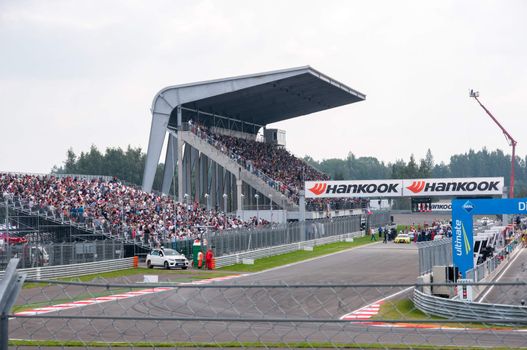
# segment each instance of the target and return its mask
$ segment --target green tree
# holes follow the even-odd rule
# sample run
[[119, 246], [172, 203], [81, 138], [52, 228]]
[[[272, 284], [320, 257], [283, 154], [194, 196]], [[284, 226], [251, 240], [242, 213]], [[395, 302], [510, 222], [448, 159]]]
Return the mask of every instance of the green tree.
[[[137, 185], [141, 185], [146, 160], [146, 156], [142, 151], [140, 147], [134, 148], [129, 145], [125, 151], [119, 147], [115, 148], [110, 147], [106, 149], [104, 155], [93, 144], [88, 152], [81, 152], [78, 158], [71, 148], [67, 151], [66, 158], [62, 166], [54, 166], [51, 173], [66, 174], [76, 174], [91, 175], [114, 176], [124, 181]], [[156, 191], [161, 189], [162, 180], [164, 165], [160, 163], [157, 167], [153, 187]], [[174, 193], [174, 186], [172, 186], [171, 192]]]

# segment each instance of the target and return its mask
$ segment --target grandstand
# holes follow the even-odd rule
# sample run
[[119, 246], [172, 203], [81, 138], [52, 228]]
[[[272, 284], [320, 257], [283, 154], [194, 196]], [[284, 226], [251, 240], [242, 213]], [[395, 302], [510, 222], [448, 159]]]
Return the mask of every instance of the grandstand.
[[[168, 138], [162, 189], [162, 193], [169, 193], [171, 187], [176, 188], [180, 202], [196, 202], [206, 207], [221, 209], [244, 219], [256, 215], [271, 218], [275, 208], [286, 214], [279, 217], [276, 211], [273, 221], [304, 218], [303, 180], [323, 180], [329, 178], [285, 150], [285, 133], [279, 130], [266, 128], [269, 124], [365, 100], [365, 95], [307, 66], [303, 67], [169, 87], [160, 91], [154, 99], [152, 107], [152, 122], [146, 163], [143, 180], [143, 190], [151, 192], [155, 173], [167, 133]], [[329, 209], [350, 209], [339, 214], [358, 214], [352, 210], [361, 206], [359, 201], [335, 204], [320, 201], [308, 204], [307, 218], [318, 218], [320, 212]], [[173, 182], [177, 172], [177, 185]]]
[[[303, 188], [305, 180], [321, 180], [330, 178], [289, 153], [285, 147], [285, 132], [265, 127], [271, 123], [363, 100], [366, 96], [308, 67], [301, 67], [279, 71], [171, 87], [162, 90], [154, 99], [152, 126], [142, 189], [126, 184], [115, 178], [101, 176], [0, 173], [0, 191], [1, 221], [18, 228], [0, 232], [6, 243], [16, 241], [13, 237], [32, 237], [29, 248], [37, 248], [44, 244], [49, 244], [51, 260], [55, 255], [64, 263], [64, 255], [57, 243], [71, 243], [74, 253], [82, 248], [82, 259], [86, 258], [86, 242], [110, 240], [121, 244], [116, 255], [128, 256], [143, 254], [153, 247], [176, 240], [190, 242], [201, 235], [204, 229], [218, 233], [228, 230], [247, 230], [273, 222], [282, 222], [306, 218]], [[326, 216], [327, 209], [341, 210], [341, 215], [360, 214], [361, 201], [329, 203], [319, 199], [308, 203], [312, 219]], [[166, 133], [169, 136], [161, 194], [152, 192], [153, 179]], [[110, 254], [97, 254], [95, 245], [89, 249], [93, 259], [115, 256], [117, 250], [110, 247]], [[167, 195], [172, 185], [177, 191], [178, 201]], [[178, 185], [172, 182], [177, 169]], [[72, 253], [71, 261], [79, 261], [79, 257]], [[103, 243], [103, 251], [111, 246]]]

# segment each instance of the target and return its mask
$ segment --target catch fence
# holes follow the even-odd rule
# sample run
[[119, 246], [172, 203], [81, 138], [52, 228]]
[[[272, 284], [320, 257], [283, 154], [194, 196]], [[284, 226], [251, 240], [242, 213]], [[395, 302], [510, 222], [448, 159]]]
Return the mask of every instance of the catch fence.
[[14, 245], [10, 244], [6, 244], [0, 247], [0, 270], [4, 270], [11, 258], [19, 258], [19, 268], [26, 268], [50, 266], [75, 264], [108, 260], [120, 259], [126, 256], [133, 256], [135, 245], [111, 240], [100, 240], [98, 241], [88, 241], [82, 242], [37, 244], [33, 243], [19, 244]]
[[[259, 228], [234, 230], [218, 232], [210, 232], [203, 228], [203, 238], [207, 240], [207, 244], [213, 251], [217, 257], [236, 253], [277, 246], [321, 238], [346, 234], [356, 232], [361, 230], [361, 215], [355, 215], [353, 216], [341, 217], [284, 224], [274, 224]], [[174, 242], [168, 241], [161, 242], [163, 246], [175, 248], [190, 258], [192, 254], [192, 247], [195, 240], [193, 239], [179, 240]], [[390, 221], [390, 213], [378, 212], [371, 215], [371, 220], [377, 225], [382, 226], [387, 225]]]
[[452, 265], [452, 238], [445, 238], [435, 241], [431, 241], [419, 242], [417, 243], [419, 259], [419, 274], [422, 275], [432, 272], [433, 266], [448, 266]]
[[[97, 347], [143, 347], [202, 348], [206, 347], [227, 348], [385, 348], [436, 349], [472, 347], [515, 349], [527, 346], [527, 310], [515, 299], [525, 296], [525, 282], [493, 284], [497, 297], [509, 296], [512, 308], [496, 307], [493, 313], [486, 313], [469, 320], [464, 314], [451, 310], [440, 317], [432, 317], [418, 311], [412, 301], [414, 288], [430, 287], [432, 284], [374, 283], [363, 284], [333, 283], [303, 284], [261, 283], [256, 276], [233, 277], [221, 284], [200, 281], [180, 283], [140, 283], [131, 276], [113, 280], [100, 279], [93, 282], [73, 282], [27, 279], [14, 269], [8, 267], [6, 276], [0, 283], [0, 297], [2, 308], [0, 350], [30, 346], [74, 346], [78, 349]], [[515, 311], [513, 316], [499, 312], [506, 309]], [[32, 288], [21, 288], [24, 283], [31, 283]], [[466, 306], [460, 300], [459, 310]]]

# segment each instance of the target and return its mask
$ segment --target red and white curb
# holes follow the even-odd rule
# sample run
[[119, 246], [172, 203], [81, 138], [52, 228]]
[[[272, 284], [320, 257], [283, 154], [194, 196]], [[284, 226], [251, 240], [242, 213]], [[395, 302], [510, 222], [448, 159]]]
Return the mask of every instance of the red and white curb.
[[340, 317], [340, 320], [364, 320], [364, 322], [355, 322], [359, 324], [378, 327], [397, 328], [425, 329], [434, 330], [464, 331], [500, 331], [509, 332], [511, 331], [516, 332], [527, 332], [527, 329], [517, 329], [511, 330], [496, 328], [478, 328], [456, 327], [452, 327], [443, 325], [408, 323], [386, 323], [381, 320], [377, 321], [368, 321], [369, 319], [378, 314], [381, 306], [385, 300], [392, 296], [382, 299], [350, 313], [344, 315]]
[[352, 312], [344, 315], [340, 317], [340, 320], [367, 320], [374, 316], [378, 314], [383, 301], [378, 301], [367, 306]]
[[84, 300], [70, 302], [66, 303], [43, 307], [36, 308], [15, 313], [14, 315], [17, 316], [38, 315], [57, 311], [61, 311], [86, 306], [103, 303], [111, 301], [120, 300], [129, 298], [139, 296], [156, 293], [169, 290], [174, 288], [166, 287], [161, 287], [157, 288], [152, 288], [141, 290], [133, 291], [111, 295], [99, 297], [92, 298]]
[[179, 283], [179, 285], [198, 285], [211, 284], [209, 283], [224, 281], [238, 278], [250, 275], [248, 274], [241, 274], [237, 275], [230, 275], [221, 277], [217, 277], [213, 278], [188, 282]]
[[[150, 288], [141, 290], [137, 290], [124, 293], [92, 298], [84, 300], [70, 302], [49, 306], [35, 308], [30, 310], [26, 310], [15, 313], [14, 316], [30, 316], [71, 309], [97, 304], [140, 296], [173, 290], [176, 287], [158, 287], [154, 288]], [[242, 274], [238, 275], [232, 275], [207, 279], [189, 282], [179, 283], [179, 285], [203, 285], [215, 282], [224, 281], [233, 279], [249, 275], [247, 274]]]

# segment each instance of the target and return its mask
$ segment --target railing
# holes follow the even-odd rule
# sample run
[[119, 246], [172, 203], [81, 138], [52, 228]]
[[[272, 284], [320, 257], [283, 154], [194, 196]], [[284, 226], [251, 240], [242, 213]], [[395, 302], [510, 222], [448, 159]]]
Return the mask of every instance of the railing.
[[[488, 322], [497, 323], [507, 321], [527, 322], [527, 306], [515, 305], [505, 305], [482, 303], [476, 303], [458, 300], [448, 299], [426, 294], [416, 288], [414, 289], [413, 302], [418, 309], [430, 315], [438, 316], [450, 319], [478, 320], [479, 321], [484, 320]], [[487, 282], [484, 286], [490, 286]]]
[[286, 191], [287, 187], [279, 181], [277, 181], [262, 171], [254, 167], [251, 160], [246, 159], [241, 156], [236, 154], [228, 149], [222, 142], [214, 138], [208, 133], [202, 130], [197, 126], [184, 123], [180, 128], [181, 131], [190, 131], [201, 139], [205, 141], [212, 146], [223, 153], [245, 169], [261, 179], [269, 186], [276, 190], [289, 196], [293, 193], [289, 190]]
[[[477, 320], [485, 319], [491, 322], [498, 322], [505, 319], [510, 320], [527, 320], [527, 306], [504, 305], [467, 301], [457, 300], [457, 295], [452, 298], [442, 298], [430, 294], [430, 288], [426, 290], [414, 289], [414, 303], [418, 309], [428, 314], [443, 317], [456, 317]], [[520, 252], [520, 246], [517, 241], [513, 241], [504, 248], [503, 252], [479, 265], [472, 269], [467, 271], [466, 279], [475, 281], [461, 284], [448, 283], [447, 287], [451, 288], [451, 291], [463, 285], [472, 286], [472, 299], [477, 300], [484, 291], [492, 284], [490, 283], [503, 268], [508, 265], [504, 261], [510, 261], [514, 256]]]
[[0, 171], [0, 174], [6, 174], [19, 176], [23, 176], [25, 175], [30, 176], [34, 176], [42, 178], [43, 177], [48, 177], [52, 176], [58, 178], [63, 178], [68, 177], [84, 179], [89, 180], [98, 179], [102, 179], [105, 181], [109, 181], [113, 179], [113, 176], [97, 175], [74, 174], [44, 173], [32, 173], [18, 172], [4, 171]]
[[[39, 279], [51, 279], [63, 277], [74, 277], [92, 274], [109, 272], [132, 268], [134, 259], [133, 257], [121, 259], [109, 260], [94, 262], [69, 265], [40, 267], [23, 269], [19, 269], [16, 271], [27, 274], [28, 278]], [[4, 271], [0, 271], [0, 279], [3, 277]]]
[[20, 259], [18, 266], [20, 268], [26, 268], [47, 266], [66, 265], [124, 258], [125, 256], [138, 253], [132, 243], [127, 244], [114, 240], [92, 240], [94, 241], [59, 243], [30, 242], [22, 244], [6, 244], [0, 247], [0, 270], [6, 267], [10, 259], [15, 257]]
[[502, 269], [505, 261], [509, 260], [512, 255], [517, 252], [517, 250], [520, 246], [518, 241], [515, 240], [505, 246], [504, 248], [491, 258], [476, 266], [472, 269], [468, 270], [466, 274], [467, 278], [472, 280], [476, 282], [487, 280], [493, 276], [497, 271]]
[[343, 241], [352, 238], [358, 238], [364, 236], [364, 232], [355, 232], [352, 233], [327, 237], [305, 241], [260, 249], [220, 257], [216, 259], [216, 266], [219, 267], [229, 266], [243, 262], [243, 259], [258, 259], [287, 253], [304, 249], [305, 247], [309, 247]]
[[47, 206], [43, 207], [27, 199], [16, 196], [7, 196], [3, 197], [0, 193], [0, 205], [9, 205], [12, 209], [19, 210], [30, 215], [36, 215], [55, 222], [61, 225], [69, 225], [83, 231], [89, 232], [95, 235], [103, 236], [107, 238], [116, 239], [128, 243], [135, 244], [143, 248], [147, 246], [146, 243], [138, 239], [134, 239], [126, 232], [120, 228], [112, 227], [108, 222], [104, 222], [92, 217], [85, 217], [79, 214], [75, 215], [70, 212], [65, 213], [56, 208]]
[[[306, 240], [318, 239], [331, 236], [335, 236], [360, 231], [360, 216], [356, 216], [308, 221], [283, 224], [275, 224], [262, 227], [249, 229], [245, 228], [237, 230], [218, 232], [205, 232], [203, 236], [208, 242], [214, 253], [218, 257], [226, 255], [270, 247], [274, 247]], [[192, 256], [192, 246], [195, 239], [189, 239], [185, 240], [178, 240], [174, 243], [166, 241], [161, 244], [166, 247], [171, 247], [180, 251], [188, 257]]]
[[452, 265], [452, 238], [445, 238], [435, 241], [426, 241], [417, 243], [419, 258], [419, 274], [422, 275], [432, 271], [433, 266], [448, 266]]

